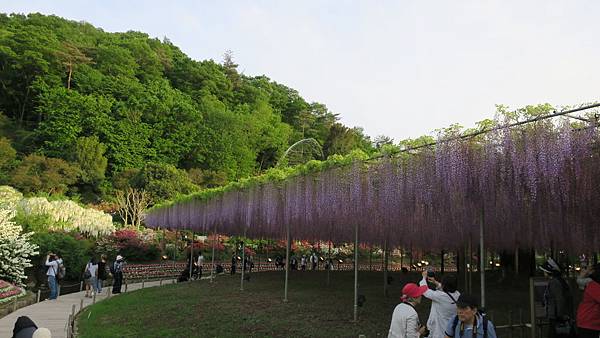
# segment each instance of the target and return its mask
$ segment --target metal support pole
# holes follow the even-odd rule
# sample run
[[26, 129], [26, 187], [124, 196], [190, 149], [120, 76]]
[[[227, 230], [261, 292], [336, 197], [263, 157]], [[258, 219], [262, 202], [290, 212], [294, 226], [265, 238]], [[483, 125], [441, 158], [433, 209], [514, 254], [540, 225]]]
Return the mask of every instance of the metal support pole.
[[534, 338], [536, 335], [536, 317], [535, 308], [534, 291], [535, 293], [534, 286], [534, 280], [531, 276], [529, 281], [530, 297], [530, 313], [531, 327], [530, 325], [531, 331], [531, 337]]
[[444, 250], [441, 250], [441, 274], [443, 275], [445, 271], [444, 256]]
[[286, 236], [287, 240], [286, 249], [286, 253], [285, 274], [285, 279], [284, 298], [284, 302], [288, 302], [288, 286], [290, 255], [290, 243], [291, 239], [290, 232], [290, 227], [289, 222], [287, 222], [286, 229]]
[[190, 281], [192, 280], [193, 264], [193, 253], [194, 237], [194, 233], [193, 231], [191, 232], [190, 257], [189, 275], [189, 279]]
[[481, 284], [480, 282], [481, 294], [481, 306], [485, 309], [485, 262], [486, 264], [484, 241], [484, 222], [485, 212], [483, 207], [482, 207], [480, 219], [480, 274]]
[[213, 234], [212, 253], [212, 262], [211, 275], [210, 282], [212, 283], [214, 278], [215, 266], [215, 249], [216, 243], [215, 243], [217, 239], [216, 236], [216, 224], [215, 222]]
[[358, 240], [359, 232], [358, 221], [355, 226], [355, 232], [354, 255], [354, 273], [355, 271], [354, 280], [354, 322], [358, 321], [357, 320], [358, 302]]
[[332, 263], [331, 258], [331, 239], [328, 244], [328, 266], [329, 266], [327, 270], [327, 286], [331, 285], [330, 284], [330, 272], [332, 268], [331, 263]]
[[[244, 291], [244, 285], [245, 267], [245, 241], [242, 241], [242, 253], [241, 272], [241, 283], [240, 290], [243, 291]], [[244, 238], [245, 240], [246, 231], [244, 231]]]
[[518, 275], [519, 273], [519, 250], [518, 246], [515, 250], [515, 274]]
[[383, 287], [384, 292], [384, 296], [387, 296], [387, 289], [388, 281], [387, 283], [388, 277], [388, 257], [389, 259], [387, 244], [387, 239], [384, 243], [383, 260], [384, 260], [383, 269], [384, 289]]
[[468, 279], [468, 293], [472, 294], [473, 290], [473, 280], [472, 282], [473, 276], [474, 267], [473, 252], [472, 238], [471, 235], [469, 236], [468, 251], [466, 252], [468, 255], [468, 260], [464, 260], [466, 261], [464, 262], [468, 262], [468, 268], [466, 263], [465, 264], [467, 275], [466, 275]]

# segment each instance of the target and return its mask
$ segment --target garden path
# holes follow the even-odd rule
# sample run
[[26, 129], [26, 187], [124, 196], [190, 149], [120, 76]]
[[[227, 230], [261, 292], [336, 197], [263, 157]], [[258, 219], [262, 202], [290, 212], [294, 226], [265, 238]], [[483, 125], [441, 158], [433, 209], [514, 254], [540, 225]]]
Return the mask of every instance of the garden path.
[[[92, 304], [93, 300], [90, 298], [84, 298], [85, 292], [83, 291], [60, 296], [57, 300], [52, 301], [46, 300], [17, 310], [0, 319], [0, 338], [8, 338], [12, 337], [12, 331], [17, 318], [21, 316], [29, 316], [38, 327], [44, 327], [49, 329], [52, 333], [53, 338], [67, 338], [67, 323], [74, 304], [76, 308], [75, 311], [79, 312], [82, 299], [84, 308]], [[151, 287], [158, 286], [162, 284], [170, 284], [174, 280], [145, 282], [143, 287]], [[133, 291], [142, 288], [142, 283], [128, 284], [127, 292]], [[102, 294], [96, 297], [96, 302], [103, 300], [107, 297], [109, 285], [104, 289]], [[122, 289], [125, 290], [125, 284]]]

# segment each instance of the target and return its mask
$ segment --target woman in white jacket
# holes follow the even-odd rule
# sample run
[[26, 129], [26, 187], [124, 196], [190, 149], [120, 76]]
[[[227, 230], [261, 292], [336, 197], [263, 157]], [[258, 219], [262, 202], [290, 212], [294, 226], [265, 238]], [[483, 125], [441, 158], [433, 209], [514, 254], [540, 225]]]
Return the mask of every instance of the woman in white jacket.
[[396, 306], [393, 312], [388, 338], [418, 338], [423, 334], [426, 329], [425, 326], [421, 326], [419, 320], [415, 307], [420, 304], [423, 293], [426, 292], [427, 286], [423, 287], [413, 283], [408, 283], [403, 287], [402, 294], [402, 302]]
[[427, 277], [427, 271], [423, 271], [422, 275], [423, 277], [419, 284], [422, 286], [427, 286], [427, 281], [435, 284], [437, 290], [432, 290], [428, 288], [424, 293], [423, 296], [431, 300], [432, 304], [427, 326], [430, 331], [429, 338], [445, 338], [445, 330], [449, 321], [453, 319], [457, 314], [456, 301], [459, 297], [461, 293], [457, 291], [457, 281], [455, 276], [451, 275], [445, 275], [442, 279], [442, 283], [437, 282], [434, 277]]

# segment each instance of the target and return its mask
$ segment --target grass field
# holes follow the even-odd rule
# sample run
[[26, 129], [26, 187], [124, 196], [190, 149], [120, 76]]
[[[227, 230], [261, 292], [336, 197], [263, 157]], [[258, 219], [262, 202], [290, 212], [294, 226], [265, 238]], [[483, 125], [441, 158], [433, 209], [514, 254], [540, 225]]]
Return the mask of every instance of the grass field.
[[[416, 273], [407, 274], [393, 273], [393, 281], [387, 297], [383, 296], [383, 273], [361, 272], [359, 276], [360, 293], [366, 295], [366, 303], [359, 310], [359, 319], [357, 323], [352, 322], [353, 312], [353, 272], [332, 272], [330, 286], [326, 286], [326, 272], [292, 271], [290, 277], [288, 304], [283, 302], [284, 272], [265, 272], [253, 274], [250, 282], [246, 282], [244, 292], [240, 291], [239, 276], [220, 275], [213, 285], [205, 280], [145, 289], [120, 295], [87, 308], [80, 316], [78, 327], [79, 337], [290, 337], [357, 337], [360, 333], [370, 337], [387, 337], [392, 311], [399, 301], [401, 287], [406, 282], [420, 280]], [[527, 319], [528, 310], [528, 292], [527, 281], [499, 283], [497, 276], [490, 275], [488, 283], [488, 309], [492, 310], [495, 324], [506, 324], [508, 310], [516, 312], [521, 306]], [[422, 322], [426, 322], [429, 311], [429, 301], [425, 299], [419, 309]]]

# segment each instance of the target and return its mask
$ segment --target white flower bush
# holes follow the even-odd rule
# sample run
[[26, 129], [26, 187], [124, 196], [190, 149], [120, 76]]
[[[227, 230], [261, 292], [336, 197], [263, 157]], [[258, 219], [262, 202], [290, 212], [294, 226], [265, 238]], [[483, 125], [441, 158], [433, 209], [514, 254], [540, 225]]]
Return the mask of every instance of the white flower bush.
[[25, 268], [32, 266], [30, 258], [39, 253], [37, 252], [38, 246], [28, 241], [33, 233], [22, 233], [22, 228], [10, 220], [14, 217], [14, 212], [10, 210], [0, 210], [0, 278], [4, 279], [19, 285], [23, 285], [23, 280], [26, 280]]
[[75, 231], [92, 236], [96, 236], [108, 235], [115, 231], [115, 228], [110, 215], [94, 209], [82, 207], [73, 201], [67, 200], [54, 201], [50, 202], [44, 198], [35, 197], [31, 198], [22, 199], [17, 206], [17, 211], [27, 215], [47, 215], [55, 222], [51, 225], [49, 225], [49, 229], [54, 230], [58, 228], [67, 231]]
[[26, 216], [49, 216], [53, 223], [48, 225], [48, 230], [53, 230], [62, 229], [66, 231], [76, 231], [91, 236], [99, 236], [108, 235], [114, 232], [115, 228], [110, 215], [98, 210], [82, 207], [75, 202], [69, 200], [49, 201], [43, 197], [23, 198], [22, 194], [13, 188], [8, 186], [0, 186], [0, 210], [7, 210], [20, 213]]
[[5, 210], [14, 210], [19, 201], [23, 199], [23, 195], [15, 189], [9, 186], [0, 186], [0, 209]]

